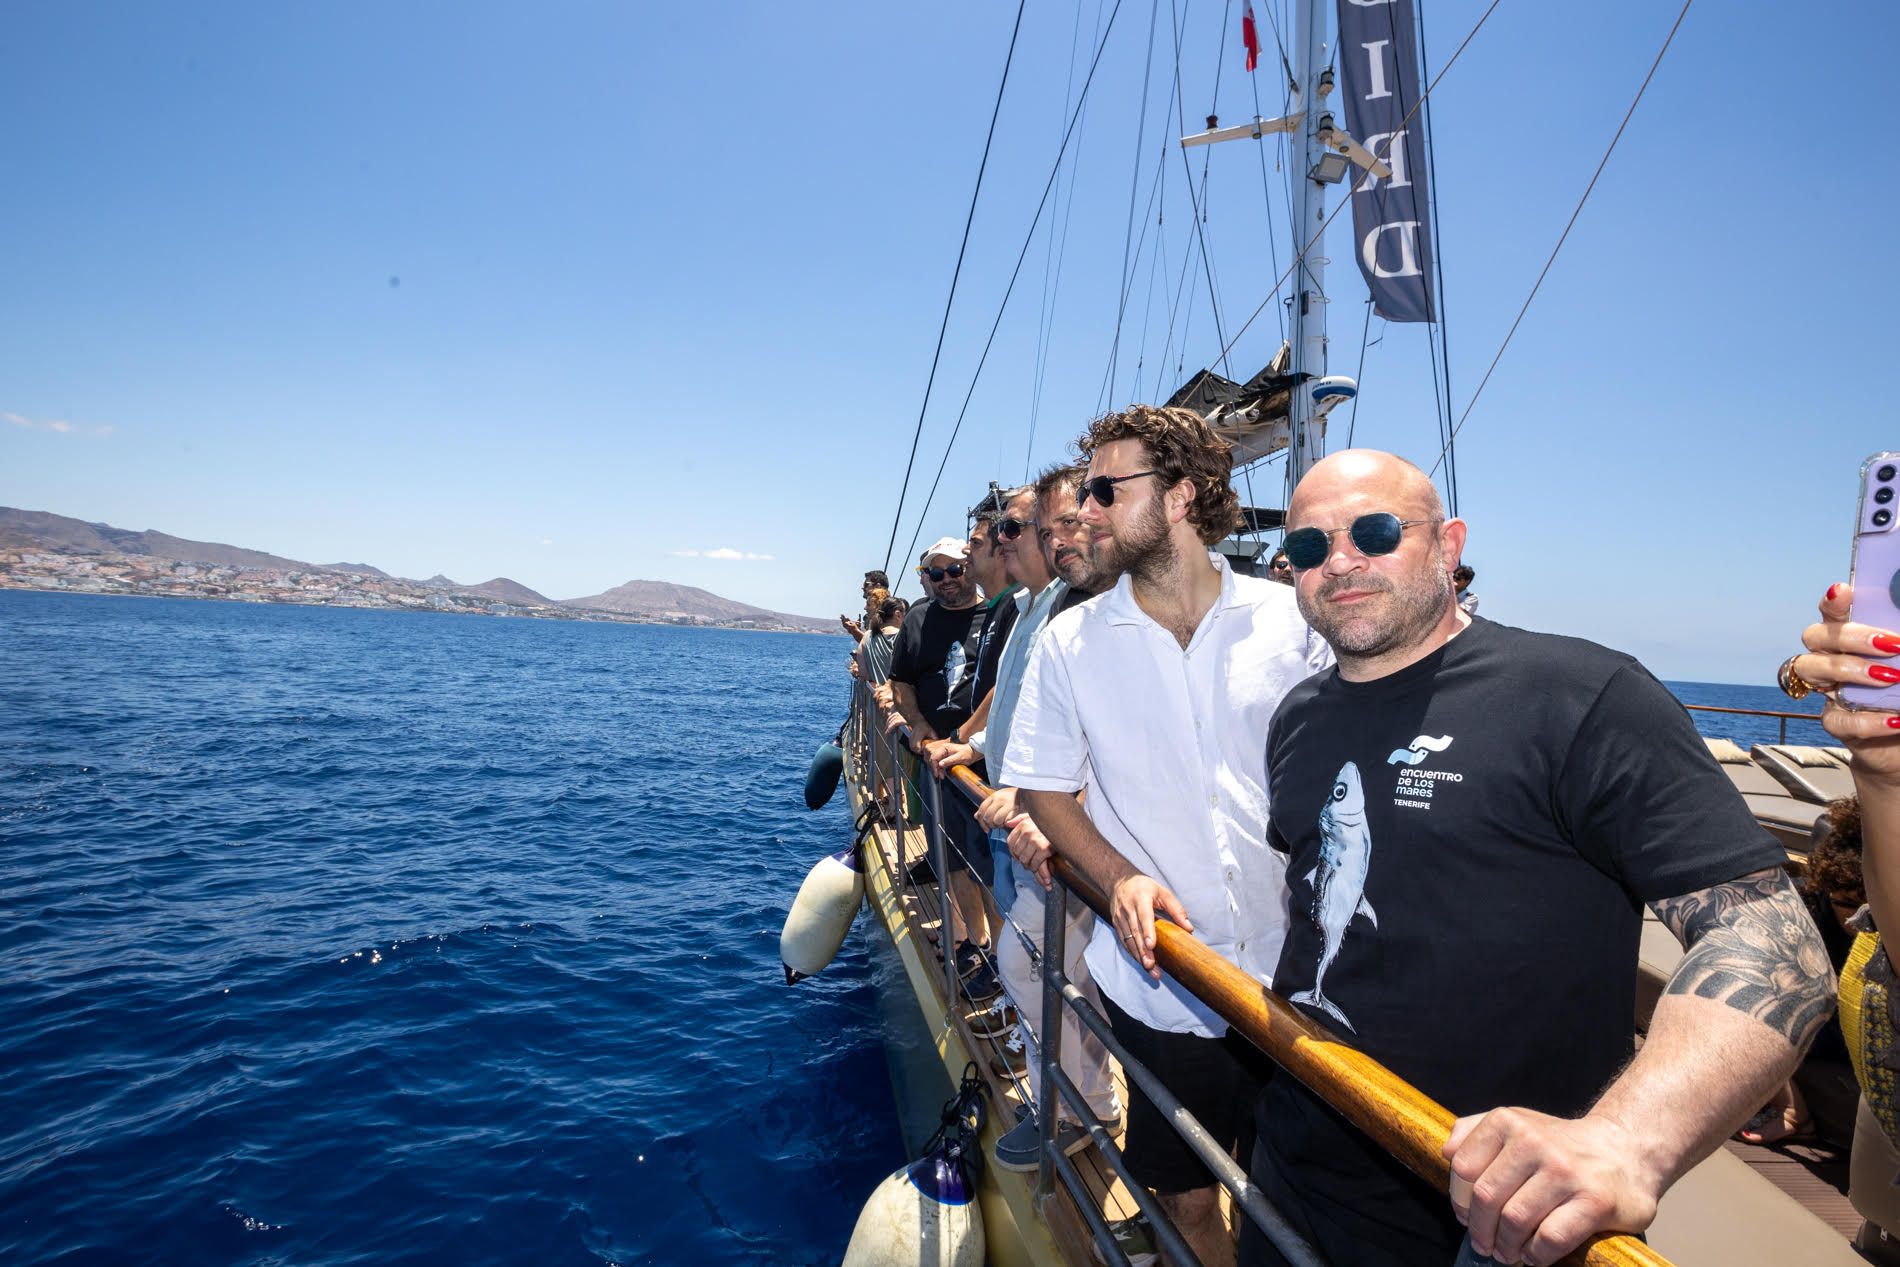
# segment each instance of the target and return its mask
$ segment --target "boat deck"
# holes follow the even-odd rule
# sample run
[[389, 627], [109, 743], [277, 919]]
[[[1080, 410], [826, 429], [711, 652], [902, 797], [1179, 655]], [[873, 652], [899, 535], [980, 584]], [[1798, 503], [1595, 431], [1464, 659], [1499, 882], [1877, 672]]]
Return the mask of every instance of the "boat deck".
[[[1006, 1063], [1004, 1047], [1008, 1032], [992, 1037], [973, 1033], [969, 1019], [987, 1009], [973, 1008], [961, 998], [950, 1019], [984, 1079], [994, 1117], [1004, 1130], [1012, 1123], [1014, 1107], [1027, 1103], [1026, 1089], [1019, 1080], [999, 1074], [993, 1062]], [[1098, 1208], [1112, 1222], [1135, 1216], [1140, 1210], [1125, 1186], [1097, 1149], [1087, 1148], [1070, 1157]], [[1042, 1210], [1066, 1262], [1080, 1266], [1094, 1261], [1087, 1250], [1092, 1241], [1085, 1221], [1058, 1183], [1055, 1199]], [[923, 946], [932, 944], [940, 934], [943, 917], [935, 884], [901, 886], [901, 906], [906, 923]], [[911, 826], [903, 834], [900, 867], [907, 868], [928, 858], [929, 851], [922, 828]], [[896, 832], [879, 826], [877, 855], [887, 867], [896, 849]], [[1032, 1201], [1036, 1175], [994, 1171], [1002, 1181], [1019, 1183]], [[1111, 1060], [1111, 1070], [1118, 1098], [1127, 1104], [1127, 1082], [1119, 1064]], [[936, 979], [941, 1002], [942, 972], [933, 953], [924, 960]], [[1124, 1128], [1118, 1123], [1111, 1135], [1120, 1145]]]

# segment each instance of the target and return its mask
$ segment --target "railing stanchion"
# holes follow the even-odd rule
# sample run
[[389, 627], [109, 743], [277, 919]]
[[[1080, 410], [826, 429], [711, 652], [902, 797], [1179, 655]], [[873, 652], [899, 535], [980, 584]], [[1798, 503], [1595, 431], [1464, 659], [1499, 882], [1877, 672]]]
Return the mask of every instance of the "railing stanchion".
[[948, 856], [940, 782], [930, 769], [927, 758], [919, 757], [919, 779], [925, 781], [928, 815], [930, 822], [929, 842], [933, 867], [936, 871], [939, 905], [939, 948], [942, 954], [946, 986], [946, 1008], [955, 1008], [959, 981], [951, 909]]
[[1054, 1144], [1059, 1104], [1054, 1073], [1059, 1068], [1064, 1005], [1061, 994], [1062, 966], [1066, 959], [1066, 921], [1068, 888], [1059, 881], [1045, 895], [1042, 958], [1042, 1001], [1038, 1024], [1039, 1094], [1031, 1110], [1037, 1113], [1039, 1132], [1038, 1200], [1044, 1199], [1052, 1193]]

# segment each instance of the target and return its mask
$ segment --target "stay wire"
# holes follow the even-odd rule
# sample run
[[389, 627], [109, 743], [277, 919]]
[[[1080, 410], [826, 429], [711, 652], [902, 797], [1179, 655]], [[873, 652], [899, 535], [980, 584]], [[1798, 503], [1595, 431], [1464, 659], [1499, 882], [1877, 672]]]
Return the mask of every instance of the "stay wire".
[[[1447, 273], [1442, 246], [1443, 237], [1440, 211], [1432, 109], [1428, 104], [1423, 115], [1431, 212], [1431, 232], [1437, 297], [1438, 339], [1446, 406], [1446, 421], [1449, 425], [1452, 393], [1449, 341], [1448, 305], [1446, 299], [1445, 280]], [[1455, 454], [1448, 429], [1447, 444], [1446, 484], [1450, 514], [1458, 516], [1458, 491]], [[1424, 16], [1425, 1], [1418, 0], [1417, 23], [1422, 67], [1430, 67]]]
[[[1193, 189], [1193, 176], [1185, 147], [1180, 151], [1200, 248], [1200, 256], [1209, 289], [1209, 297], [1217, 334], [1223, 345], [1219, 360], [1230, 376], [1232, 372], [1227, 356], [1231, 346], [1226, 340], [1206, 242], [1202, 208], [1206, 192], [1204, 183], [1201, 197], [1197, 198]], [[1177, 123], [1181, 135], [1186, 136], [1184, 105], [1180, 88], [1181, 64], [1180, 31], [1171, 24], [1174, 35], [1174, 65]], [[1174, 0], [1170, 0], [1172, 15]], [[1207, 178], [1204, 167], [1203, 182]]]
[[919, 442], [941, 356], [960, 275], [970, 237], [976, 208], [1011, 68], [1027, 0], [1019, 0], [1006, 60], [972, 194], [957, 258], [923, 398], [898, 503], [894, 511], [892, 530], [882, 571], [888, 571]]
[[[1058, 300], [1069, 226], [1072, 217], [1081, 149], [1079, 143], [1072, 162], [1067, 203], [1063, 204], [1063, 191], [1058, 183], [1055, 197], [1063, 207], [1060, 235], [1052, 218], [1045, 260], [1044, 291], [1038, 325], [1038, 341], [1027, 439], [1025, 444], [1024, 483], [1029, 481], [1040, 410], [1046, 378], [1049, 350], [1052, 339], [1055, 308]], [[1078, 3], [1073, 26], [1069, 66], [1065, 80], [1065, 102], [1057, 120], [1066, 119], [1073, 101], [1076, 54], [1079, 43], [1081, 7]], [[1100, 35], [1102, 3], [1097, 0], [1096, 25], [1091, 40]], [[1053, 281], [1050, 268], [1051, 255], [1053, 259]]]
[[1108, 19], [1049, 177], [1046, 183], [976, 367], [967, 393], [950, 436], [906, 553], [906, 558], [919, 538], [980, 377], [1036, 232], [1076, 126], [1123, 1], [1116, 0]]
[[[1314, 233], [1300, 249], [1268, 294], [1236, 332], [1232, 340], [1225, 343], [1221, 354], [1223, 361], [1238, 340], [1278, 294], [1292, 274], [1304, 266], [1307, 254], [1322, 241], [1326, 230], [1343, 209], [1350, 205], [1352, 199], [1346, 198], [1337, 203]], [[1408, 113], [1401, 119], [1397, 130], [1402, 130], [1454, 65], [1503, 0], [1491, 0], [1491, 2], [1450, 58]]]
[[1151, 0], [1151, 20], [1145, 57], [1143, 86], [1139, 102], [1137, 138], [1134, 161], [1131, 167], [1130, 186], [1121, 273], [1121, 286], [1107, 378], [1112, 385], [1118, 363], [1120, 341], [1129, 288], [1130, 258], [1134, 235], [1135, 212], [1145, 147], [1145, 132], [1154, 50], [1155, 31], [1158, 21], [1159, 0]]
[[1445, 462], [1448, 452], [1504, 354], [1594, 188], [1685, 18], [1694, 0], [1686, 0], [1593, 174], [1590, 181], [1486, 372], [1467, 404], [1431, 471], [1432, 474]]

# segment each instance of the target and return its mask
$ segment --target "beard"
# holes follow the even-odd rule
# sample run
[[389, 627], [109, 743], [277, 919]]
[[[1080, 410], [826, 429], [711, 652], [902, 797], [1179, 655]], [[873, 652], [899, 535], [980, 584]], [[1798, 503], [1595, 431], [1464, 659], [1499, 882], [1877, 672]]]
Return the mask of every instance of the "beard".
[[1098, 571], [1105, 569], [1118, 574], [1127, 573], [1142, 581], [1153, 581], [1171, 571], [1178, 560], [1170, 537], [1167, 519], [1160, 498], [1149, 500], [1143, 511], [1121, 529], [1113, 531], [1105, 546], [1097, 549], [1094, 561]]
[[[1309, 601], [1306, 593], [1295, 590], [1301, 614], [1332, 648], [1338, 658], [1372, 659], [1421, 641], [1443, 617], [1454, 596], [1449, 574], [1440, 567], [1428, 566], [1395, 580], [1365, 572], [1324, 579]], [[1346, 589], [1368, 591], [1376, 595], [1343, 611], [1328, 605], [1325, 600]]]

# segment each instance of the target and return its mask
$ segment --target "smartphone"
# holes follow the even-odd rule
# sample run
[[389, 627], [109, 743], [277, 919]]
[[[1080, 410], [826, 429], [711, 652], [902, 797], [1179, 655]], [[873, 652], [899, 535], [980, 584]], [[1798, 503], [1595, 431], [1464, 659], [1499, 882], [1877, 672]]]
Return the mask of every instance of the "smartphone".
[[[1900, 522], [1900, 452], [1880, 452], [1869, 457], [1862, 465], [1856, 521], [1852, 570], [1853, 595], [1849, 619], [1854, 622], [1900, 632]], [[1842, 702], [1853, 708], [1900, 711], [1900, 685], [1876, 686], [1870, 685], [1843, 685], [1838, 693]]]

